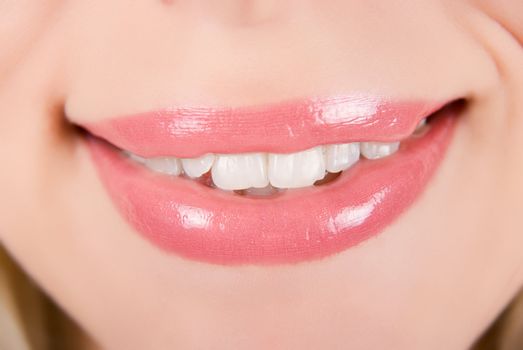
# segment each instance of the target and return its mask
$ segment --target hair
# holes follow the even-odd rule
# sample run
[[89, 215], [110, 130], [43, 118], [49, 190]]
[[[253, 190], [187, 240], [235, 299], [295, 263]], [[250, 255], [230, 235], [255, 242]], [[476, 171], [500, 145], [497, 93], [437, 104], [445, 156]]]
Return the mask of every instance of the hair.
[[512, 301], [478, 340], [476, 344], [473, 348], [475, 350], [518, 350], [523, 349], [523, 290], [521, 290]]
[[[19, 350], [57, 350], [74, 348], [74, 338], [82, 333], [74, 322], [41, 291], [37, 286], [8, 255], [0, 245], [0, 349]], [[516, 350], [523, 349], [523, 290], [514, 299], [478, 340], [472, 349], [477, 350]]]

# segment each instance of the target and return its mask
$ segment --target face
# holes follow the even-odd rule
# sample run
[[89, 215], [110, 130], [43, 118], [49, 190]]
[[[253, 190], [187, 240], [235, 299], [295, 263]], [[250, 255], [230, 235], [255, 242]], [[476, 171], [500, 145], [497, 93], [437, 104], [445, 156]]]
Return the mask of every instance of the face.
[[519, 1], [194, 1], [112, 1], [10, 0], [0, 3], [0, 193], [0, 237], [4, 246], [34, 279], [104, 348], [121, 349], [206, 348], [337, 348], [460, 349], [468, 347], [502, 309], [522, 284], [523, 112], [523, 4]]

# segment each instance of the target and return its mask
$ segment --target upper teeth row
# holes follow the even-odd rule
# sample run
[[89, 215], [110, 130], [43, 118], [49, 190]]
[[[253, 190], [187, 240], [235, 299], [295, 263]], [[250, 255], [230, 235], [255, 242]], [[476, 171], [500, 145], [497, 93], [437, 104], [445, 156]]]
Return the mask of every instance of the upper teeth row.
[[261, 153], [229, 154], [208, 154], [198, 158], [182, 159], [171, 157], [143, 158], [129, 153], [131, 158], [143, 164], [147, 167], [157, 172], [173, 175], [179, 175], [183, 173], [192, 178], [198, 178], [210, 170], [214, 184], [220, 189], [229, 190], [239, 190], [251, 188], [264, 188], [270, 185], [277, 188], [296, 188], [309, 186], [324, 178], [327, 172], [336, 173], [347, 169], [356, 163], [360, 158], [360, 154], [367, 159], [377, 159], [393, 154], [398, 150], [400, 142], [383, 143], [377, 142], [359, 142], [315, 147], [304, 151], [287, 154]]

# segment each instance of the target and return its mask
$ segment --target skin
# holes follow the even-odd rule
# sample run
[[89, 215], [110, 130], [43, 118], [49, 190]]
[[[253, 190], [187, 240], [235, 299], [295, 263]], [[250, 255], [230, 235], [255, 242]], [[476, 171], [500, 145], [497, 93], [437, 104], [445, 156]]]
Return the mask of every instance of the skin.
[[[515, 0], [493, 1], [434, 0], [416, 1], [247, 1], [9, 0], [0, 2], [0, 191], [0, 242], [49, 295], [86, 331], [84, 337], [108, 349], [348, 349], [467, 349], [523, 285], [523, 214], [523, 2]], [[177, 104], [236, 106], [278, 102], [287, 99], [352, 91], [378, 92], [399, 98], [445, 99], [465, 96], [470, 106], [462, 116], [446, 158], [422, 197], [383, 234], [343, 253], [319, 261], [283, 266], [216, 266], [185, 260], [163, 253], [136, 234], [117, 213], [98, 178], [81, 138], [64, 121], [64, 111], [74, 121], [89, 121]]]

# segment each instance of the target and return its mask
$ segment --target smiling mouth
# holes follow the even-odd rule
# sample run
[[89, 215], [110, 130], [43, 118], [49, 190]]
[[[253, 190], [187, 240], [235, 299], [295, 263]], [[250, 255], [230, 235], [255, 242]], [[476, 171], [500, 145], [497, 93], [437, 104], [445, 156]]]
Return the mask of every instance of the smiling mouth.
[[100, 177], [115, 205], [135, 230], [159, 248], [182, 257], [217, 264], [270, 264], [293, 263], [321, 258], [343, 251], [381, 232], [407, 209], [423, 191], [443, 158], [451, 138], [457, 117], [465, 106], [462, 99], [441, 103], [391, 100], [373, 96], [351, 95], [320, 99], [310, 99], [263, 107], [231, 108], [182, 107], [110, 119], [97, 123], [78, 123], [86, 132], [86, 140]]

